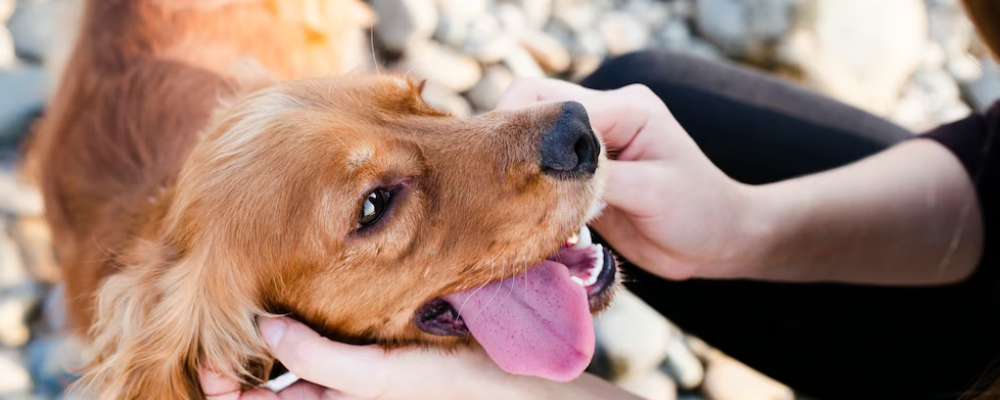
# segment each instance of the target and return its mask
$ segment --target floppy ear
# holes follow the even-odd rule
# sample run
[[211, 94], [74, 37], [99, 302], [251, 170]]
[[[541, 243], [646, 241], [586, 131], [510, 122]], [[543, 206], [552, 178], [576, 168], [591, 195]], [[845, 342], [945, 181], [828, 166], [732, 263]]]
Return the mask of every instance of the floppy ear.
[[234, 372], [243, 382], [254, 383], [270, 369], [270, 361], [255, 325], [255, 316], [263, 313], [249, 300], [254, 297], [245, 291], [247, 284], [236, 279], [233, 266], [225, 265], [225, 257], [209, 253], [204, 249], [197, 249], [175, 261], [170, 260], [162, 246], [148, 246], [143, 260], [108, 278], [99, 291], [97, 302], [97, 319], [92, 329], [92, 358], [78, 381], [70, 388], [71, 398], [128, 399], [199, 399], [204, 397], [197, 382], [199, 368], [208, 366], [217, 371]]

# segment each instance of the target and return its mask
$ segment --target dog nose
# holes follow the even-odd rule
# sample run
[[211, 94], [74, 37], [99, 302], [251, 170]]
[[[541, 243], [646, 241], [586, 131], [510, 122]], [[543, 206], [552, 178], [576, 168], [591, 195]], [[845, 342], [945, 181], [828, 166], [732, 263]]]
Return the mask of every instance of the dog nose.
[[590, 125], [586, 110], [579, 102], [567, 102], [562, 105], [561, 113], [553, 128], [542, 136], [541, 151], [541, 165], [543, 173], [560, 179], [575, 179], [587, 177], [596, 171], [598, 158], [600, 151], [600, 145]]

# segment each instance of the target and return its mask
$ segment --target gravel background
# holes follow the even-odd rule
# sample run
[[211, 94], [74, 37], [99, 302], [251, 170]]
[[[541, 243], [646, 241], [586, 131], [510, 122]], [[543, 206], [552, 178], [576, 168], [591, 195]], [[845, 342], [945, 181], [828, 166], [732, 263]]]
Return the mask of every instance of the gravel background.
[[[988, 57], [954, 0], [371, 0], [379, 21], [371, 37], [374, 57], [382, 68], [430, 80], [425, 95], [430, 103], [457, 115], [470, 115], [491, 109], [507, 85], [516, 78], [546, 76], [575, 80], [587, 75], [607, 57], [647, 48], [675, 51], [773, 73], [889, 119], [918, 132], [985, 108], [1000, 95], [1000, 70]], [[52, 84], [52, 70], [69, 45], [78, 0], [0, 0], [0, 68], [0, 219], [0, 399], [55, 398], [70, 377], [64, 367], [75, 356], [58, 334], [62, 317], [57, 291], [50, 290], [59, 279], [37, 193], [16, 176], [17, 150], [32, 121], [42, 112]], [[597, 322], [600, 352], [594, 371], [649, 399], [791, 399], [797, 396], [788, 388], [756, 372], [679, 330], [632, 296], [625, 294]]]

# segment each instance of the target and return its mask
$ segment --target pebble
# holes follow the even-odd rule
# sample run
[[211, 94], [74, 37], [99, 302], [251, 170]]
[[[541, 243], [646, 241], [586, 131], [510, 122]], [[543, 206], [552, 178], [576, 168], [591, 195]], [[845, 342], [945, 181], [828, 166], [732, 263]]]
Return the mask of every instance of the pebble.
[[544, 77], [545, 73], [528, 51], [520, 46], [516, 46], [513, 50], [503, 58], [503, 62], [517, 78], [537, 78]]
[[11, 230], [11, 236], [17, 245], [21, 249], [30, 274], [36, 280], [44, 283], [53, 284], [61, 280], [61, 272], [55, 259], [55, 255], [52, 246], [51, 232], [48, 225], [41, 216], [25, 216], [18, 217]]
[[527, 17], [522, 9], [513, 4], [507, 3], [501, 3], [493, 10], [493, 14], [497, 17], [503, 30], [512, 34], [517, 35], [530, 28]]
[[23, 398], [28, 398], [28, 393], [31, 388], [31, 380], [27, 370], [23, 367], [23, 363], [16, 352], [8, 350], [0, 351], [0, 384], [0, 398], [11, 398], [23, 396]]
[[473, 57], [484, 64], [490, 64], [498, 62], [512, 52], [517, 45], [517, 41], [510, 33], [503, 31], [499, 20], [494, 16], [485, 14], [477, 17], [472, 23], [463, 47], [463, 52]]
[[677, 400], [677, 385], [664, 373], [657, 371], [653, 371], [644, 375], [624, 378], [616, 382], [617, 385], [635, 395], [647, 400]]
[[10, 237], [8, 233], [10, 229], [7, 217], [0, 220], [0, 292], [4, 291], [10, 288], [21, 286], [29, 282], [29, 275], [19, 248], [14, 240]]
[[644, 24], [631, 15], [623, 12], [612, 12], [602, 15], [598, 28], [603, 38], [609, 54], [613, 56], [635, 51], [645, 47], [649, 38], [649, 33]]
[[741, 400], [750, 399], [773, 400], [795, 400], [794, 392], [788, 387], [728, 356], [698, 339], [689, 337], [688, 343], [693, 351], [705, 362], [706, 368], [705, 377], [701, 389], [707, 399], [716, 400]]
[[695, 18], [700, 31], [709, 40], [720, 47], [723, 52], [736, 58], [761, 59], [767, 56], [771, 44], [786, 33], [792, 25], [793, 8], [795, 4], [793, 0], [702, 0], [695, 3]]
[[599, 11], [594, 1], [589, 0], [554, 0], [553, 9], [553, 19], [562, 23], [577, 32], [581, 32], [589, 30], [597, 18]]
[[541, 31], [530, 30], [522, 33], [520, 37], [520, 43], [531, 55], [546, 72], [552, 74], [558, 74], [567, 70], [571, 64], [571, 56], [569, 52], [559, 40]]
[[434, 33], [434, 38], [441, 40], [444, 43], [454, 47], [462, 46], [466, 39], [472, 22], [476, 17], [485, 13], [491, 2], [487, 0], [436, 0], [438, 19], [438, 24]]
[[[47, 77], [43, 69], [35, 66], [19, 65], [11, 69], [0, 69], [0, 88], [3, 88], [4, 95], [0, 97], [0, 145], [8, 145], [18, 142], [28, 133], [31, 123], [40, 115], [46, 100], [46, 89]], [[0, 198], [0, 209], [3, 208], [4, 199]]]
[[3, 195], [0, 198], [0, 213], [5, 213], [15, 215], [41, 216], [43, 207], [41, 196], [36, 189], [19, 180], [14, 171], [0, 168], [0, 191]]
[[494, 65], [486, 68], [483, 78], [466, 94], [472, 104], [478, 110], [484, 111], [493, 110], [496, 106], [499, 99], [513, 81], [515, 76], [506, 68], [500, 65]]
[[14, 42], [17, 53], [20, 57], [33, 61], [46, 61], [61, 54], [69, 52], [70, 47], [75, 41], [77, 21], [82, 13], [82, 1], [48, 0], [23, 0], [18, 2], [16, 8], [7, 25], [14, 35]]
[[400, 52], [407, 50], [415, 43], [431, 38], [437, 25], [437, 12], [433, 0], [372, 0], [371, 5], [378, 16], [379, 22], [374, 26], [381, 42], [390, 50]]
[[882, 0], [875, 2], [868, 0], [814, 0], [804, 3], [809, 7], [801, 13], [812, 17], [801, 19], [792, 33], [785, 37], [777, 52], [780, 62], [799, 68], [806, 83], [836, 98], [875, 113], [885, 115], [891, 110], [904, 84], [921, 63], [927, 40], [927, 15], [922, 0]]
[[433, 42], [422, 42], [410, 46], [398, 65], [396, 69], [419, 78], [426, 79], [442, 86], [454, 92], [463, 92], [469, 89], [478, 82], [482, 74], [480, 65], [476, 60], [452, 49]]
[[432, 107], [440, 111], [462, 118], [471, 116], [472, 112], [470, 105], [466, 99], [452, 91], [448, 88], [433, 81], [428, 81], [425, 85], [422, 93], [422, 97], [425, 102]]
[[514, 5], [523, 11], [529, 26], [534, 29], [539, 29], [545, 26], [552, 13], [553, 0], [504, 0]]
[[1000, 68], [995, 62], [988, 60], [984, 60], [981, 75], [978, 79], [961, 83], [962, 96], [974, 109], [980, 112], [986, 112], [1000, 97]]

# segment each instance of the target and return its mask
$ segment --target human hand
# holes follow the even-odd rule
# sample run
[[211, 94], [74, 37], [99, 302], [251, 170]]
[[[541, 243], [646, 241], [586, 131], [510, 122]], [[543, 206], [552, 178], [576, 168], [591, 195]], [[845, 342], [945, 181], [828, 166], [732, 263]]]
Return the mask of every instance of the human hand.
[[610, 91], [590, 90], [571, 83], [548, 79], [532, 79], [515, 82], [500, 100], [498, 109], [515, 109], [541, 102], [574, 101], [582, 103], [588, 112], [593, 127], [613, 157], [606, 167], [607, 183], [604, 198], [609, 206], [592, 224], [622, 255], [653, 273], [672, 279], [699, 277], [732, 278], [749, 276], [747, 268], [754, 264], [756, 227], [749, 216], [750, 200], [747, 187], [730, 178], [710, 162], [657, 96], [645, 86], [633, 85]]
[[377, 346], [353, 346], [328, 340], [300, 323], [288, 318], [260, 318], [260, 329], [273, 355], [291, 371], [303, 379], [278, 393], [261, 388], [243, 391], [237, 380], [206, 370], [201, 370], [200, 379], [203, 392], [209, 400], [358, 399], [493, 399], [497, 398], [542, 399], [629, 399], [630, 395], [590, 375], [585, 375], [570, 383], [562, 384], [537, 378], [511, 375], [501, 370], [482, 352], [471, 349], [440, 350], [417, 348], [387, 350]]

